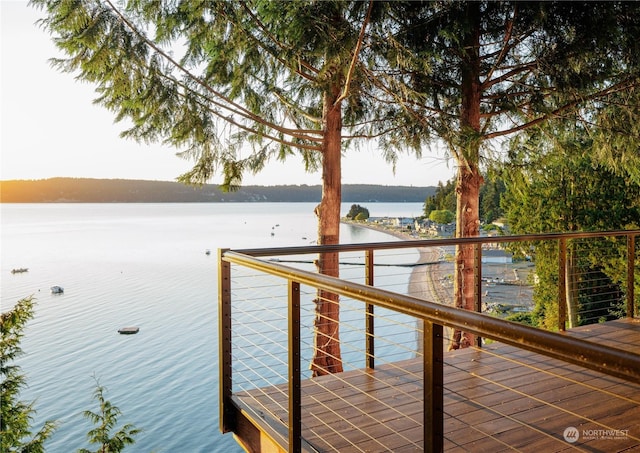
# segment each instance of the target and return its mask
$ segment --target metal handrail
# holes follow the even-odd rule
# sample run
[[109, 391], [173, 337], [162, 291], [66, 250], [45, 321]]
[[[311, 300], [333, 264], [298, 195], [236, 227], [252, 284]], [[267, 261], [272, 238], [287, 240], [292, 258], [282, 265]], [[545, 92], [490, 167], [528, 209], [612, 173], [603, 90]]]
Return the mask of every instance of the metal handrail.
[[[373, 252], [378, 250], [467, 245], [473, 245], [477, 269], [476, 284], [480, 284], [481, 244], [555, 240], [561, 245], [559, 255], [560, 273], [566, 256], [566, 241], [570, 239], [595, 238], [618, 236], [627, 238], [627, 316], [632, 317], [634, 313], [635, 237], [640, 235], [640, 230], [627, 231], [558, 233], [512, 236], [451, 239], [413, 240], [401, 242], [367, 243], [343, 245], [290, 247], [261, 249], [219, 250], [219, 275], [220, 380], [221, 402], [220, 411], [221, 431], [233, 430], [233, 419], [231, 383], [231, 263], [287, 280], [289, 287], [288, 306], [289, 334], [288, 425], [289, 452], [301, 451], [302, 440], [301, 427], [300, 346], [300, 284], [363, 302], [365, 306], [368, 339], [366, 347], [367, 367], [373, 368], [373, 305], [418, 318], [424, 322], [423, 349], [424, 403], [423, 422], [425, 451], [443, 451], [443, 384], [442, 327], [446, 326], [500, 342], [636, 383], [640, 380], [640, 354], [619, 349], [497, 318], [481, 313], [456, 308], [373, 287]], [[365, 285], [321, 274], [297, 269], [278, 262], [263, 260], [258, 257], [365, 251]], [[479, 309], [480, 297], [476, 294], [476, 309]], [[559, 330], [565, 328], [562, 320]]]
[[480, 336], [518, 347], [523, 349], [624, 379], [637, 383], [640, 379], [640, 354], [604, 346], [558, 333], [550, 332], [483, 314], [439, 304], [373, 287], [346, 281], [333, 277], [297, 269], [277, 263], [264, 261], [240, 252], [226, 251], [221, 256], [223, 261], [236, 264], [316, 288], [326, 290], [344, 296], [427, 320], [436, 324], [464, 330]]
[[596, 232], [545, 233], [522, 235], [515, 235], [491, 237], [477, 237], [434, 239], [414, 239], [406, 241], [380, 242], [347, 244], [331, 245], [300, 246], [269, 248], [234, 249], [235, 252], [256, 257], [267, 256], [297, 255], [302, 254], [337, 252], [353, 252], [372, 249], [379, 250], [426, 247], [434, 247], [463, 245], [517, 242], [568, 239], [576, 239], [621, 236], [632, 237], [640, 235], [640, 230], [616, 230], [618, 231]]
[[[462, 245], [474, 245], [478, 247], [475, 252], [478, 257], [481, 252], [480, 247], [485, 244], [526, 242], [553, 240], [566, 246], [567, 240], [623, 236], [627, 241], [627, 284], [626, 289], [627, 295], [626, 316], [630, 318], [635, 316], [634, 300], [635, 295], [633, 267], [636, 243], [635, 237], [640, 235], [640, 230], [615, 230], [604, 232], [583, 232], [545, 233], [491, 237], [478, 237], [412, 240], [404, 241], [364, 243], [332, 245], [326, 245], [249, 249], [235, 249], [236, 252], [256, 257], [328, 253], [333, 252], [351, 252], [429, 247], [455, 246]], [[564, 331], [566, 319], [566, 303], [565, 296], [562, 286], [564, 282], [560, 278], [558, 330]], [[560, 272], [565, 272], [566, 250], [561, 249], [559, 258]], [[481, 310], [480, 292], [476, 294], [476, 312]], [[476, 337], [477, 343], [480, 346], [480, 337]], [[480, 266], [480, 262], [477, 258], [477, 266]], [[478, 278], [476, 284], [481, 284]]]

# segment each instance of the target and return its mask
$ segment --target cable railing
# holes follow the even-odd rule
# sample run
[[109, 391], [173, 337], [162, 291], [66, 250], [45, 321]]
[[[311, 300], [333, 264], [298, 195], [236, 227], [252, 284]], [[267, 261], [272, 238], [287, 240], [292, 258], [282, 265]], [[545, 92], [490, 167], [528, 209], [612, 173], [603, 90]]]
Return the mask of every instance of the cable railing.
[[[254, 415], [270, 420], [276, 436], [292, 451], [308, 450], [339, 451], [348, 444], [351, 449], [395, 450], [397, 441], [408, 447], [440, 452], [444, 446], [443, 417], [461, 418], [445, 408], [444, 398], [466, 398], [463, 392], [443, 385], [443, 367], [448, 373], [467, 372], [444, 356], [453, 328], [470, 332], [487, 342], [498, 342], [635, 383], [640, 380], [640, 354], [611, 347], [524, 324], [535, 310], [547, 310], [547, 328], [557, 331], [583, 324], [600, 323], [623, 316], [633, 317], [638, 309], [639, 258], [635, 243], [639, 230], [601, 233], [550, 234], [485, 238], [445, 239], [325, 246], [220, 251], [219, 302], [221, 431], [234, 431], [236, 407], [261, 407]], [[320, 290], [339, 295], [339, 313], [340, 373], [316, 377], [306, 365], [314, 361], [314, 352], [328, 339], [317, 333], [316, 325], [323, 317], [316, 310]], [[475, 304], [480, 313], [452, 308], [453, 263], [456, 245], [474, 246]], [[339, 252], [340, 278], [319, 274], [314, 263], [320, 253]], [[479, 425], [468, 429], [480, 436], [491, 436]], [[539, 274], [555, 269], [551, 278]], [[475, 375], [479, 386], [488, 385]], [[545, 302], [554, 293], [553, 305]]]

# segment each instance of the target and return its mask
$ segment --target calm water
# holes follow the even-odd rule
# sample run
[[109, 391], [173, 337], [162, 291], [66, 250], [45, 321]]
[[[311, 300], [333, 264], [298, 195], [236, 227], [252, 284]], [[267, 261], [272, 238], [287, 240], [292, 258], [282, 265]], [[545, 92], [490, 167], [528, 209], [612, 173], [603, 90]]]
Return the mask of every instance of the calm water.
[[[243, 203], [199, 204], [31, 204], [1, 205], [1, 274], [3, 311], [25, 296], [33, 295], [37, 298], [36, 317], [29, 322], [22, 345], [25, 354], [19, 361], [30, 385], [23, 393], [23, 400], [35, 400], [37, 429], [46, 418], [63, 422], [47, 445], [49, 452], [70, 452], [88, 446], [84, 435], [92, 426], [81, 416], [83, 410], [97, 410], [92, 397], [96, 377], [107, 390], [106, 397], [123, 411], [118, 424], [131, 423], [144, 430], [127, 452], [241, 452], [231, 435], [221, 435], [218, 430], [217, 343], [217, 247], [233, 248], [308, 245], [317, 235], [312, 203]], [[367, 203], [371, 216], [418, 216], [422, 210], [421, 203], [396, 204]], [[342, 226], [342, 242], [371, 242], [393, 240], [390, 236], [371, 230]], [[140, 326], [140, 333], [132, 336], [117, 335], [117, 328], [130, 325]], [[48, 289], [53, 285], [64, 286], [64, 295], [51, 295]], [[28, 273], [11, 274], [11, 268], [28, 267]], [[280, 224], [272, 238], [272, 226]], [[351, 205], [344, 204], [343, 216]]]

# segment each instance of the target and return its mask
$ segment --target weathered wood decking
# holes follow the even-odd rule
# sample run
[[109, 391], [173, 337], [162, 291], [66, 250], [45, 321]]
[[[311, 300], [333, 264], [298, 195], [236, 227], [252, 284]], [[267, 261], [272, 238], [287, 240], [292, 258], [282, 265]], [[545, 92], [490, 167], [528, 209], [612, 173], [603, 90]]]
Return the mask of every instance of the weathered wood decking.
[[[640, 450], [640, 383], [632, 383], [512, 347], [495, 343], [479, 349], [472, 348], [445, 353], [444, 382], [444, 420], [445, 452], [480, 452], [521, 451], [541, 453], [560, 451], [616, 452]], [[421, 451], [423, 446], [422, 362], [418, 359], [382, 365], [373, 370], [358, 370], [302, 381], [302, 416], [303, 448], [309, 451], [370, 452]], [[253, 450], [276, 451], [287, 448], [287, 388], [283, 385], [234, 394], [234, 402], [238, 409], [237, 440]], [[640, 319], [626, 319], [574, 329], [566, 334], [640, 354]]]

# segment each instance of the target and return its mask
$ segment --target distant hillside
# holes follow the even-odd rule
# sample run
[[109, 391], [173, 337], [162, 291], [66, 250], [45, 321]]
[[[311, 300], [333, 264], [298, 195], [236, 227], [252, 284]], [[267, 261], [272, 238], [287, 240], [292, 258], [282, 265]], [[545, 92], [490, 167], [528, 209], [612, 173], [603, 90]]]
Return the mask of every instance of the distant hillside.
[[[244, 186], [236, 192], [224, 193], [215, 185], [210, 184], [199, 187], [188, 186], [175, 182], [111, 179], [59, 178], [38, 180], [14, 180], [0, 181], [0, 203], [76, 203], [179, 202], [320, 202], [321, 186], [293, 185], [271, 186]], [[342, 191], [344, 202], [362, 203], [367, 202], [423, 202], [429, 196], [435, 193], [436, 187], [383, 186], [379, 185], [344, 185]]]

